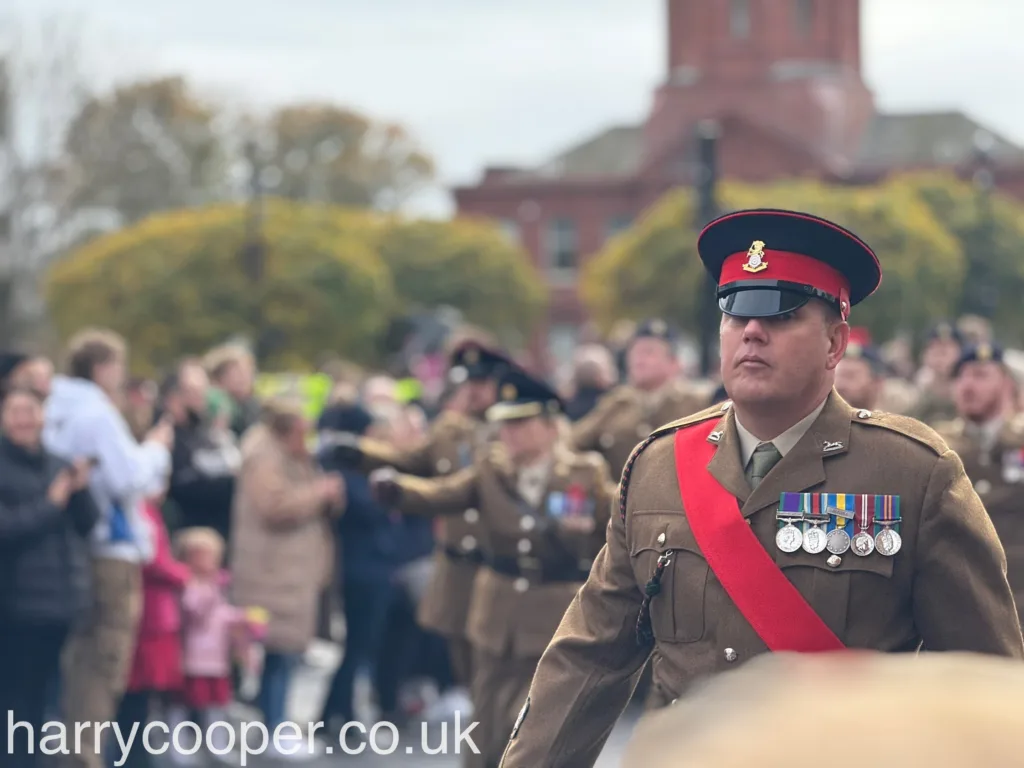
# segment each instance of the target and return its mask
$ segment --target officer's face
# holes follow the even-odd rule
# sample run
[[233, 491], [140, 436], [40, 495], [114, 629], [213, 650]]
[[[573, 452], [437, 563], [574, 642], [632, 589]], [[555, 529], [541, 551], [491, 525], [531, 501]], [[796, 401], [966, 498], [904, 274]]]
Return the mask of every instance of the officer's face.
[[518, 463], [530, 460], [543, 454], [554, 443], [557, 436], [556, 429], [552, 421], [543, 417], [533, 417], [502, 422], [500, 428], [500, 439], [513, 462]]
[[813, 300], [791, 313], [773, 318], [741, 318], [724, 315], [720, 326], [721, 368], [723, 382], [732, 399], [739, 405], [787, 405], [815, 398], [831, 387], [835, 369], [845, 351], [850, 330], [846, 323], [831, 320], [824, 304]]
[[845, 358], [840, 361], [836, 369], [835, 387], [841, 396], [853, 407], [861, 409], [874, 409], [881, 389], [882, 379], [874, 374], [870, 363], [862, 359], [850, 358]]
[[635, 340], [631, 343], [627, 352], [626, 362], [630, 384], [643, 389], [655, 387], [666, 382], [677, 373], [677, 360], [670, 345], [664, 341], [656, 338], [643, 337]]
[[970, 420], [987, 420], [998, 415], [1010, 390], [1010, 381], [1001, 365], [993, 362], [974, 362], [963, 365], [954, 383], [953, 395], [958, 412], [961, 416]]

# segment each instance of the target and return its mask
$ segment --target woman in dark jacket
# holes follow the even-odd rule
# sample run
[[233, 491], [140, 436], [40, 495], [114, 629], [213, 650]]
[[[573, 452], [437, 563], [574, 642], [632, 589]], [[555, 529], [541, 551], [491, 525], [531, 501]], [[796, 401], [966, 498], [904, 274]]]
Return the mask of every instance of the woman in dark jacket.
[[[34, 391], [16, 388], [6, 393], [0, 409], [0, 631], [0, 710], [5, 715], [0, 734], [0, 753], [5, 755], [3, 765], [12, 768], [36, 765], [36, 756], [26, 753], [30, 732], [37, 755], [47, 693], [58, 672], [60, 653], [72, 624], [81, 617], [88, 603], [89, 581], [87, 538], [100, 513], [88, 490], [89, 464], [84, 459], [71, 466], [42, 449], [43, 403]], [[9, 756], [7, 712], [12, 710], [15, 723], [26, 723], [33, 729], [18, 728], [14, 735], [14, 754]]]

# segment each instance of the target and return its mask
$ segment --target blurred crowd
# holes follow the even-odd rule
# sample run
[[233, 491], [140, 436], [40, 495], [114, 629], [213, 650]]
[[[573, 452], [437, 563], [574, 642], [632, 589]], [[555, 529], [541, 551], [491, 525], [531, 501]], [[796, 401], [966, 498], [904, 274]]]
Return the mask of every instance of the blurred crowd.
[[[334, 385], [326, 408], [312, 416], [307, 403], [283, 396], [260, 401], [254, 395], [256, 364], [247, 348], [229, 344], [181, 361], [159, 381], [128, 379], [130, 349], [116, 333], [88, 328], [69, 341], [61, 360], [9, 351], [0, 361], [0, 625], [0, 711], [12, 710], [38, 734], [44, 721], [200, 722], [223, 720], [237, 701], [257, 707], [269, 728], [286, 720], [294, 677], [318, 639], [344, 648], [319, 715], [329, 725], [359, 718], [369, 699], [379, 717], [400, 724], [414, 718], [443, 719], [453, 711], [470, 712], [465, 680], [453, 666], [448, 639], [421, 626], [416, 616], [435, 565], [439, 523], [392, 510], [375, 496], [366, 475], [336, 458], [325, 435], [345, 432], [411, 451], [429, 438], [431, 427], [446, 410], [467, 408], [454, 377], [435, 399], [409, 397], [393, 377], [343, 364], [327, 366]], [[837, 377], [837, 389], [854, 407], [908, 413], [936, 426], [953, 441], [977, 439], [992, 447], [1021, 411], [1022, 355], [1000, 348], [983, 320], [941, 323], [922, 341], [916, 363], [905, 340], [876, 346], [866, 332], [856, 328]], [[729, 397], [716, 383], [690, 373], [680, 340], [667, 323], [655, 320], [633, 327], [625, 339], [579, 344], [560, 390], [565, 405], [558, 438], [576, 450], [600, 453], [615, 480], [634, 445], [655, 427]], [[1024, 462], [998, 476], [972, 478], [1005, 540], [1018, 534], [1001, 519], [997, 484], [1024, 477]], [[66, 758], [75, 768], [100, 768], [111, 761], [87, 752]], [[1019, 589], [1024, 564], [1011, 561], [1011, 582]], [[36, 765], [22, 750], [4, 765]], [[136, 749], [128, 765], [146, 765], [150, 758]]]

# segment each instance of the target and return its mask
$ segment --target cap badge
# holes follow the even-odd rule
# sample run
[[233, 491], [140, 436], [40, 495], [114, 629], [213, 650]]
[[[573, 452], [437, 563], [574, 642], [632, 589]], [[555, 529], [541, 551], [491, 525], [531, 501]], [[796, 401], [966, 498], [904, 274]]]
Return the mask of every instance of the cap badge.
[[664, 321], [656, 319], [652, 321], [650, 328], [653, 334], [657, 336], [662, 336], [666, 335], [668, 329]]
[[515, 400], [518, 394], [517, 389], [513, 384], [506, 384], [502, 387], [501, 394], [502, 399], [506, 401], [511, 401]]
[[470, 348], [465, 351], [464, 355], [464, 359], [467, 364], [474, 365], [480, 362], [480, 355], [479, 351], [475, 348]]
[[743, 266], [743, 270], [752, 273], [760, 272], [766, 269], [768, 265], [764, 258], [764, 252], [765, 242], [757, 240], [753, 242], [747, 254], [747, 261]]
[[993, 353], [991, 347], [986, 344], [983, 344], [978, 347], [976, 356], [979, 361], [987, 361], [991, 360]]

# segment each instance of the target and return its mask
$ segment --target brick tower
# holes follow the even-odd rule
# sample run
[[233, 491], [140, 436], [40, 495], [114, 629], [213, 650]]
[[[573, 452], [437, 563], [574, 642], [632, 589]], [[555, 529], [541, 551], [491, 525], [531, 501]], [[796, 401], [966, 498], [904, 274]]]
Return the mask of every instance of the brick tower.
[[[663, 174], [691, 138], [695, 121], [713, 117], [723, 126], [723, 144], [734, 143], [787, 147], [791, 156], [784, 159], [790, 170], [802, 155], [808, 168], [827, 167], [841, 174], [854, 163], [865, 131], [875, 114], [874, 98], [862, 80], [860, 42], [860, 0], [667, 0], [668, 68], [645, 127], [645, 166], [649, 175]], [[751, 161], [763, 165], [763, 173], [746, 166], [738, 176], [778, 176], [770, 157], [750, 155]], [[744, 164], [743, 152], [729, 152], [722, 148], [728, 162]]]

